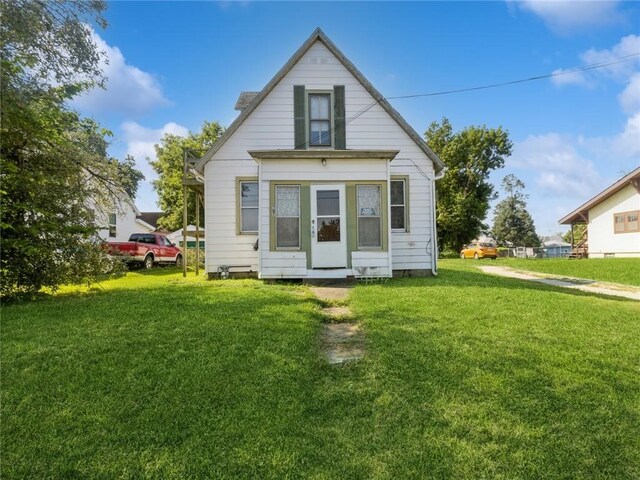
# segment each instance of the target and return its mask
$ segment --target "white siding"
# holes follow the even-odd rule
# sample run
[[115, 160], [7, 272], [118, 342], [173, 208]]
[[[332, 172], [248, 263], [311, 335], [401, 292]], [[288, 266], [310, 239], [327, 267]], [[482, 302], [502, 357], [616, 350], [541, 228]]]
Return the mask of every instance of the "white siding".
[[[100, 238], [106, 241], [118, 242], [127, 241], [132, 233], [149, 233], [154, 231], [137, 222], [137, 213], [132, 203], [127, 199], [121, 201], [117, 201], [112, 208], [106, 208], [94, 209], [96, 213], [96, 225], [107, 228], [99, 229], [98, 234]], [[116, 237], [109, 237], [109, 231], [108, 227], [109, 221], [109, 214], [108, 210], [116, 214]]]
[[260, 278], [276, 278], [303, 277], [307, 275], [306, 252], [272, 252], [268, 251], [268, 240], [266, 241], [267, 248], [262, 252]]
[[253, 164], [247, 150], [294, 149], [293, 98], [293, 85], [305, 85], [308, 90], [332, 90], [334, 85], [345, 85], [346, 149], [391, 149], [400, 151], [388, 172], [386, 162], [338, 161], [328, 160], [327, 165], [321, 168], [318, 162], [291, 161], [275, 162], [263, 169], [260, 196], [261, 225], [260, 242], [261, 249], [268, 249], [269, 242], [268, 180], [303, 180], [332, 181], [389, 179], [389, 175], [410, 175], [410, 232], [392, 233], [390, 246], [393, 269], [431, 269], [433, 253], [431, 183], [423, 175], [433, 179], [433, 164], [428, 157], [322, 43], [317, 41], [216, 153], [205, 169], [207, 218], [207, 272], [215, 272], [219, 265], [251, 262], [252, 270], [258, 268], [257, 253], [246, 249], [248, 241], [235, 235], [235, 183], [231, 178], [249, 174], [245, 165]]
[[236, 178], [258, 176], [258, 169], [256, 163], [252, 160], [238, 161], [224, 161], [216, 160], [208, 163], [205, 168], [205, 226], [206, 231], [205, 256], [205, 271], [215, 274], [220, 266], [235, 266], [229, 271], [233, 272], [244, 271], [258, 271], [258, 252], [253, 249], [258, 235], [237, 235], [236, 230]]
[[354, 276], [365, 276], [386, 277], [390, 276], [389, 265], [389, 258], [386, 252], [382, 252], [378, 251], [374, 252], [359, 251], [352, 253], [352, 268]]
[[618, 192], [596, 206], [589, 211], [588, 237], [589, 253], [589, 258], [602, 257], [607, 253], [613, 253], [617, 256], [640, 256], [640, 232], [614, 234], [614, 214], [636, 210], [640, 210], [640, 194], [629, 184], [628, 186]]
[[434, 172], [430, 162], [422, 165], [416, 161], [417, 166], [408, 158], [396, 158], [391, 164], [391, 176], [409, 176], [409, 232], [392, 231], [391, 238], [391, 246], [393, 254], [392, 270], [399, 270], [422, 269], [427, 270], [432, 268], [432, 257], [435, 247], [435, 243], [432, 238], [432, 223], [433, 219], [432, 194]]

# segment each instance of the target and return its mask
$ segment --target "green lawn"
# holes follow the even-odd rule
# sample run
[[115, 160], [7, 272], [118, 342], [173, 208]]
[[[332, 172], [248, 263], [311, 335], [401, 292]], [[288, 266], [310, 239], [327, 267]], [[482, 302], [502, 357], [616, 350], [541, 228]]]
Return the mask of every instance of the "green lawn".
[[496, 265], [502, 265], [517, 269], [559, 275], [563, 275], [601, 281], [640, 286], [640, 258], [583, 259], [579, 260], [559, 259], [501, 259], [497, 260]]
[[482, 274], [469, 262], [443, 261], [439, 278], [393, 280], [382, 284], [357, 285], [349, 302], [365, 331], [367, 355], [359, 363], [340, 368], [328, 366], [319, 349], [320, 307], [303, 286], [265, 285], [258, 281], [186, 281], [170, 269], [130, 274], [124, 279], [104, 283], [102, 290], [86, 293], [68, 291], [50, 299], [2, 308], [2, 416], [0, 452], [2, 478], [418, 478], [640, 478], [640, 303], [591, 295]]

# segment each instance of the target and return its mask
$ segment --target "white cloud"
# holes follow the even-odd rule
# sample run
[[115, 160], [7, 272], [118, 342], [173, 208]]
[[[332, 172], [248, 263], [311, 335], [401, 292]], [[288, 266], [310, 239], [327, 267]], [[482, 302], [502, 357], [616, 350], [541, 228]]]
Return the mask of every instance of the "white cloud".
[[640, 111], [640, 72], [636, 72], [630, 79], [624, 90], [618, 95], [618, 99], [623, 109], [626, 113], [631, 114]]
[[171, 134], [179, 136], [187, 136], [189, 132], [187, 128], [176, 123], [170, 122], [157, 129], [147, 128], [135, 122], [130, 121], [122, 123], [121, 128], [127, 148], [126, 153], [135, 157], [137, 168], [143, 172], [148, 182], [156, 177], [155, 172], [150, 165], [148, 160], [156, 160], [155, 145], [159, 143], [162, 137], [166, 134]]
[[629, 118], [622, 133], [616, 136], [611, 143], [611, 148], [613, 152], [621, 157], [626, 157], [631, 159], [636, 158], [636, 161], [640, 156], [640, 112], [639, 112]]
[[544, 135], [530, 136], [515, 145], [513, 155], [510, 160], [511, 166], [535, 172], [534, 176], [537, 188], [552, 195], [563, 197], [583, 196], [585, 191], [588, 192], [593, 190], [601, 184], [601, 177], [597, 172], [592, 161], [583, 157], [574, 146], [574, 142], [572, 138], [554, 133], [549, 133]]
[[105, 52], [100, 66], [107, 78], [105, 89], [95, 88], [75, 98], [72, 103], [76, 107], [86, 112], [94, 113], [111, 112], [116, 112], [128, 115], [138, 115], [157, 107], [170, 105], [163, 92], [160, 83], [153, 75], [127, 63], [124, 56], [119, 48], [108, 45], [96, 32], [92, 30], [92, 37], [99, 50]]
[[561, 69], [557, 69], [552, 72], [555, 76], [551, 78], [552, 83], [559, 86], [570, 85], [588, 85], [589, 83], [583, 71], [574, 71]]
[[[586, 65], [614, 62], [625, 57], [640, 53], [640, 36], [632, 34], [621, 38], [619, 43], [610, 49], [589, 49], [580, 56]], [[614, 64], [594, 70], [594, 73], [606, 74], [616, 79], [624, 81], [634, 74], [640, 66], [640, 56], [635, 56], [624, 62]]]
[[532, 0], [524, 0], [516, 3], [520, 8], [533, 13], [541, 17], [548, 27], [557, 33], [566, 34], [578, 30], [583, 30], [592, 27], [611, 24], [620, 21], [622, 17], [618, 10], [618, 1], [585, 1], [563, 0], [548, 1]]
[[618, 100], [624, 112], [631, 115], [640, 110], [640, 54], [640, 36], [632, 34], [621, 38], [619, 42], [610, 49], [589, 49], [580, 56], [584, 65], [604, 64], [613, 63], [596, 69], [573, 72], [559, 69], [552, 73], [571, 72], [563, 75], [550, 78], [553, 83], [558, 86], [572, 85], [593, 86], [599, 81], [607, 79], [626, 84], [625, 88], [618, 96]]

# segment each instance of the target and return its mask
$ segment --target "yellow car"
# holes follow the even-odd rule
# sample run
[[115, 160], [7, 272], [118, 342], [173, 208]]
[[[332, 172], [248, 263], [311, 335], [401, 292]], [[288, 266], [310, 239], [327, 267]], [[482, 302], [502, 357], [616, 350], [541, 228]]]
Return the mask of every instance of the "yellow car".
[[497, 250], [495, 244], [486, 242], [472, 242], [466, 247], [462, 250], [460, 254], [460, 258], [462, 259], [475, 258], [473, 259], [487, 258], [496, 259], [498, 255]]

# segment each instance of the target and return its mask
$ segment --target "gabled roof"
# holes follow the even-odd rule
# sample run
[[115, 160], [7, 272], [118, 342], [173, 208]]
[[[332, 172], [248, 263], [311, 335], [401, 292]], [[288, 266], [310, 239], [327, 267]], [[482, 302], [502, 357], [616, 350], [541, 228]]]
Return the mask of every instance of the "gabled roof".
[[559, 224], [586, 223], [588, 220], [588, 211], [627, 186], [632, 185], [640, 194], [640, 166], [633, 171], [622, 178], [589, 200], [575, 210], [559, 220]]
[[155, 229], [157, 228], [159, 218], [163, 216], [165, 212], [138, 212], [137, 219], [142, 221], [147, 224], [151, 227]]
[[440, 173], [445, 167], [444, 163], [439, 158], [429, 147], [424, 140], [373, 86], [356, 67], [335, 45], [324, 33], [321, 29], [317, 28], [278, 72], [241, 112], [234, 122], [230, 125], [216, 142], [205, 154], [196, 165], [197, 170], [202, 171], [206, 164], [233, 134], [246, 119], [258, 106], [317, 41], [322, 42], [325, 46], [361, 84], [368, 92], [408, 135], [416, 144], [433, 162], [435, 172]]

